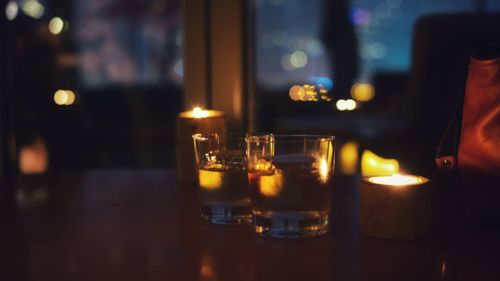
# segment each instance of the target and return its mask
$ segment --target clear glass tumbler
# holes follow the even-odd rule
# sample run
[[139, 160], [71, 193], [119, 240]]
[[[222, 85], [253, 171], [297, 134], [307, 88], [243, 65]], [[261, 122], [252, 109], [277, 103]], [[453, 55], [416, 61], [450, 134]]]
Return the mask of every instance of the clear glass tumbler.
[[232, 224], [251, 223], [251, 211], [247, 173], [247, 164], [245, 152], [245, 135], [219, 133], [211, 134], [197, 134], [193, 135], [200, 198], [201, 206], [201, 217], [212, 223], [221, 224]]
[[334, 136], [306, 135], [247, 135], [246, 143], [247, 145], [248, 175], [252, 204], [252, 214], [256, 232], [264, 236], [293, 238], [316, 236], [326, 233], [328, 229], [328, 219], [331, 208], [332, 190], [331, 185], [334, 163]]

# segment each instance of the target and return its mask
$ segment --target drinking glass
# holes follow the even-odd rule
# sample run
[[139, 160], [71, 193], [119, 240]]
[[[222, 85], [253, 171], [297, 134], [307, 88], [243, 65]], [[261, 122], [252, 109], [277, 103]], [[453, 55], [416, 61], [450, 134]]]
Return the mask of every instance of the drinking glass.
[[201, 217], [212, 223], [221, 224], [230, 224], [251, 223], [251, 210], [247, 174], [247, 164], [245, 152], [245, 136], [237, 134], [215, 133], [210, 134], [197, 134], [193, 135], [196, 165], [201, 206]]
[[247, 135], [246, 141], [248, 165], [248, 176], [252, 205], [252, 216], [256, 232], [263, 236], [292, 238], [316, 236], [326, 233], [328, 229], [328, 219], [331, 207], [331, 199], [332, 195], [331, 182], [334, 164], [334, 136], [306, 135]]

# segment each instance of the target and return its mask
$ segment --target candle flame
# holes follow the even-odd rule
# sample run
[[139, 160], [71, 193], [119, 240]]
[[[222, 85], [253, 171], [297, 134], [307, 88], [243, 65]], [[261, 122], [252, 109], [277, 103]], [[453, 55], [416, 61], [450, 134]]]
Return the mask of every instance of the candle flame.
[[203, 108], [198, 107], [194, 107], [192, 111], [194, 119], [195, 118], [203, 118], [208, 117], [209, 113], [208, 111], [201, 109]]
[[424, 183], [424, 181], [421, 177], [410, 175], [403, 175], [396, 173], [391, 176], [384, 176], [372, 177], [368, 179], [369, 182], [382, 185], [400, 186], [413, 185]]

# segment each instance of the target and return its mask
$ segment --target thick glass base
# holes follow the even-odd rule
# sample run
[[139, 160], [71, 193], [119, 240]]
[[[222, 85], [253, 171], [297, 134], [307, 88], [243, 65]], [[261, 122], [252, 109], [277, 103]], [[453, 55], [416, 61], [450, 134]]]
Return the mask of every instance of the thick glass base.
[[312, 237], [321, 235], [326, 233], [329, 227], [328, 222], [328, 214], [323, 212], [268, 212], [264, 213], [253, 213], [253, 223], [255, 226], [255, 230], [259, 235], [267, 237], [284, 238], [291, 238]]
[[228, 205], [215, 204], [211, 205], [203, 205], [201, 208], [201, 217], [207, 221], [211, 223], [218, 224], [251, 224], [252, 220], [251, 214], [251, 210], [250, 206], [238, 206]]

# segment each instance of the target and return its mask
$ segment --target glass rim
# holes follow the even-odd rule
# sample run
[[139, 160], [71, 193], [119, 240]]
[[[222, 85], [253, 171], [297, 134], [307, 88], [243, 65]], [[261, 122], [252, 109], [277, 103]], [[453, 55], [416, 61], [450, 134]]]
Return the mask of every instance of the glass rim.
[[233, 139], [241, 139], [244, 141], [249, 135], [256, 136], [269, 136], [273, 134], [269, 133], [258, 133], [250, 132], [252, 133], [244, 132], [213, 132], [209, 133], [196, 133], [191, 136], [195, 140], [205, 140], [206, 138], [218, 136], [224, 136]]
[[254, 141], [248, 138], [252, 138], [256, 140], [262, 141], [269, 140], [267, 139], [271, 136], [275, 141], [277, 139], [281, 141], [291, 142], [308, 141], [333, 141], [335, 140], [335, 136], [331, 135], [311, 134], [269, 134], [265, 135], [259, 134], [254, 135], [250, 134], [249, 136], [247, 133], [247, 141]]

